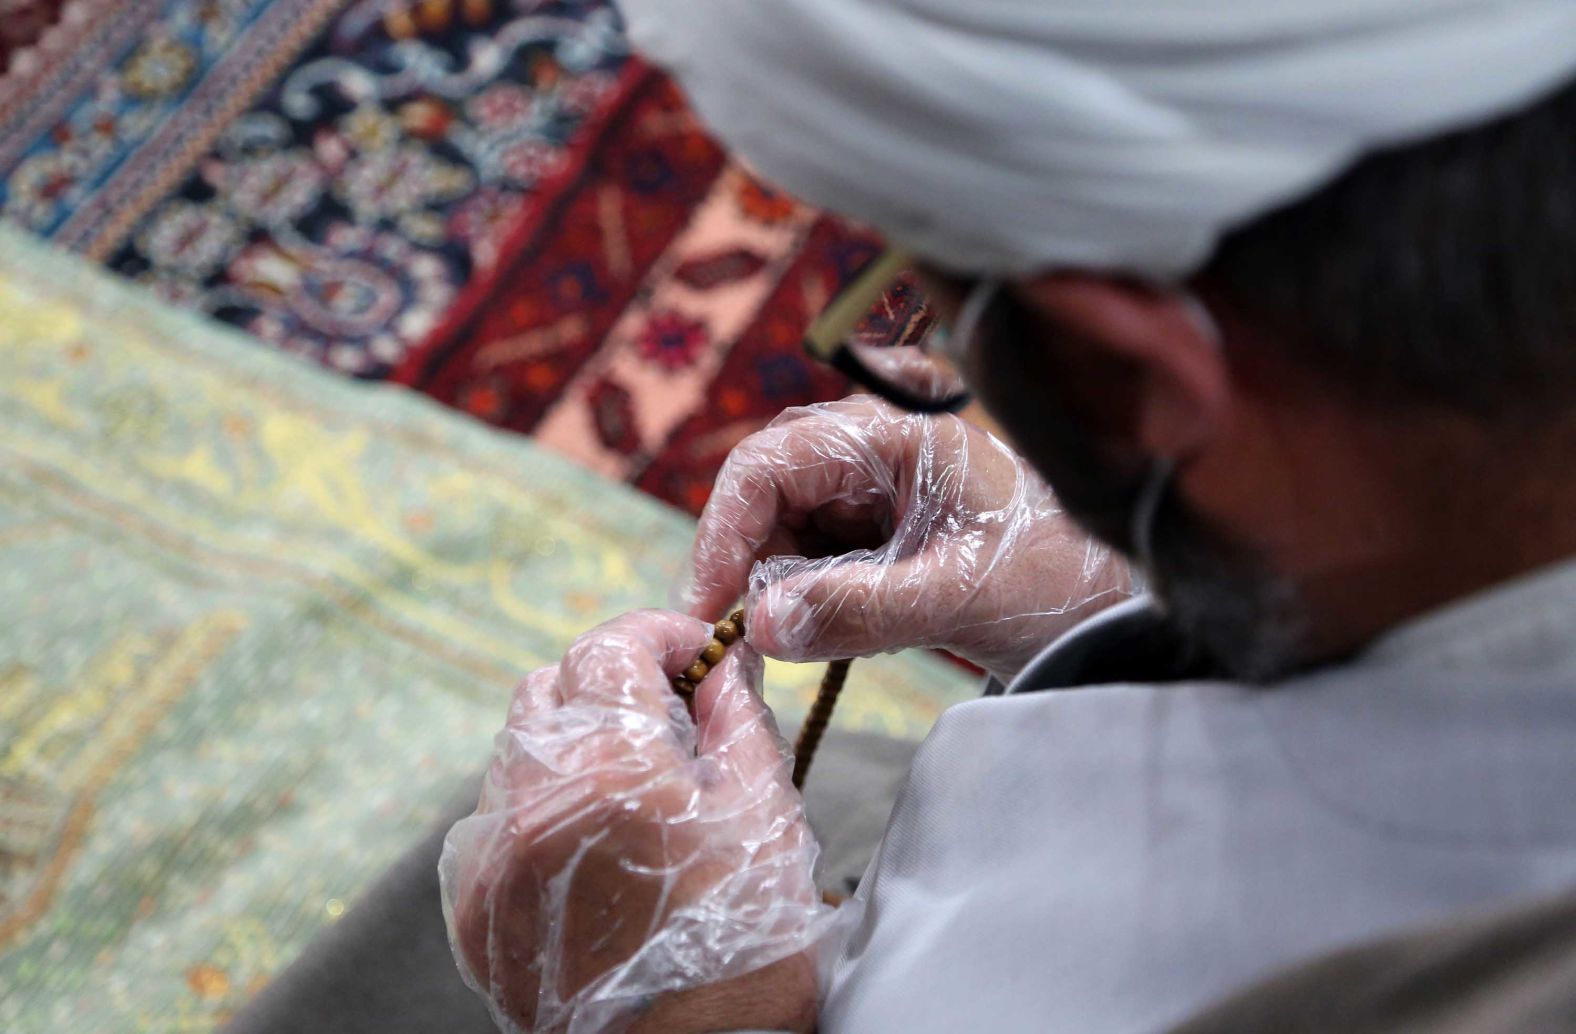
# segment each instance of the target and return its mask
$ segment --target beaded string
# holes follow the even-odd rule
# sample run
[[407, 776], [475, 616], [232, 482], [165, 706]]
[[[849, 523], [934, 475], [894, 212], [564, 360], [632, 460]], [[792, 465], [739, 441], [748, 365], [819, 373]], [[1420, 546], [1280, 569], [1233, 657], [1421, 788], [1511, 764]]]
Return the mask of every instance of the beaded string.
[[[792, 777], [794, 787], [801, 790], [848, 676], [853, 660], [838, 660], [829, 665], [814, 703], [801, 727], [795, 748], [795, 762]], [[672, 687], [693, 714], [695, 693], [698, 685], [724, 658], [729, 647], [745, 635], [744, 612], [739, 610], [714, 625], [714, 637], [694, 663], [672, 681]]]
[[714, 637], [693, 664], [672, 680], [672, 685], [675, 692], [693, 712], [694, 698], [698, 684], [706, 677], [710, 670], [722, 662], [729, 647], [742, 638], [745, 632], [743, 609], [714, 624]]
[[801, 728], [795, 748], [795, 760], [792, 781], [796, 789], [802, 789], [820, 742], [829, 724], [838, 699], [845, 684], [852, 663], [851, 659], [832, 661], [828, 666], [816, 698]]

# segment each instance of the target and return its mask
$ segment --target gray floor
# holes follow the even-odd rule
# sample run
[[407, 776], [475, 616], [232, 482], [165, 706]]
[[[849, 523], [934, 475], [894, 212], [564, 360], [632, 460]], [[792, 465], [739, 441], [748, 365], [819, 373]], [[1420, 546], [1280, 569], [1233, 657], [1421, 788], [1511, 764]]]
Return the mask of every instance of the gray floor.
[[[454, 805], [451, 816], [400, 860], [342, 919], [313, 942], [298, 961], [266, 988], [227, 1028], [229, 1034], [430, 1034], [485, 1034], [495, 1030], [482, 1003], [461, 982], [454, 967], [441, 914], [436, 868], [444, 834], [450, 825], [471, 811], [477, 796], [473, 786]], [[852, 891], [878, 843], [916, 745], [878, 737], [831, 733], [822, 746], [806, 785], [806, 810], [823, 848], [820, 878], [823, 887], [843, 894]]]

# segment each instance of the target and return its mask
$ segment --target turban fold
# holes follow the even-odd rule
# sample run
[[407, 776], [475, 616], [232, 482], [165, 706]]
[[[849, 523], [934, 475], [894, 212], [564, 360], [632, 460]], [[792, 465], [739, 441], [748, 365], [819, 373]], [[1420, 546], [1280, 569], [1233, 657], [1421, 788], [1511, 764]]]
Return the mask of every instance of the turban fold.
[[907, 249], [958, 271], [1017, 275], [1062, 268], [1121, 271], [1169, 281], [1201, 267], [1224, 232], [1327, 184], [1365, 153], [1509, 114], [1576, 75], [1576, 0], [618, 0], [637, 48], [675, 74], [708, 124], [763, 175], [811, 202], [868, 221]]

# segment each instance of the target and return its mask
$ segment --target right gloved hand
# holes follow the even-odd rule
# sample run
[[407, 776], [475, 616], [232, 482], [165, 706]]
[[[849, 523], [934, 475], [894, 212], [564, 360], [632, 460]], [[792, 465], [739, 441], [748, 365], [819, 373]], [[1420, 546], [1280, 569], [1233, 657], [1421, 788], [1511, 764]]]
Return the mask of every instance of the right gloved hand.
[[909, 415], [868, 396], [788, 411], [769, 427], [745, 440], [729, 457], [699, 524], [688, 605], [695, 616], [716, 617], [748, 590], [751, 644], [767, 655], [790, 661], [830, 660], [919, 647], [947, 649], [1007, 680], [1062, 631], [1132, 592], [1125, 561], [1084, 534], [1063, 514], [1052, 492], [1017, 454], [985, 431], [957, 417]]
[[453, 827], [439, 865], [442, 897], [457, 960], [467, 984], [485, 996], [502, 1030], [552, 1032], [735, 1030], [745, 1027], [811, 1029], [816, 1011], [815, 953], [838, 931], [835, 914], [815, 890], [813, 871], [818, 849], [791, 778], [787, 749], [759, 693], [761, 660], [746, 647], [731, 649], [696, 690], [693, 722], [670, 683], [712, 640], [712, 625], [665, 611], [642, 611], [616, 619], [580, 637], [559, 665], [533, 673], [516, 692], [474, 815]]

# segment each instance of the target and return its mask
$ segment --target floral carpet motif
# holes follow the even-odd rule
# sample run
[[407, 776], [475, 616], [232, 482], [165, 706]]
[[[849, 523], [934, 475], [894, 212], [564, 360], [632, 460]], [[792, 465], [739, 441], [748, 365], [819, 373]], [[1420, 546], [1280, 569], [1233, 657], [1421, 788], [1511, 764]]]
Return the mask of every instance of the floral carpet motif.
[[379, 377], [437, 322], [460, 288], [494, 259], [498, 228], [536, 200], [539, 187], [570, 162], [581, 136], [618, 97], [629, 60], [616, 16], [604, 0], [497, 0], [478, 18], [452, 16], [405, 36], [391, 33], [386, 0], [79, 0], [94, 16], [48, 42], [59, 59], [7, 75], [0, 104], [0, 215], [151, 287], [167, 299], [237, 325], [265, 341], [357, 376]]
[[[578, 632], [633, 607], [664, 604], [694, 529], [690, 521], [647, 496], [589, 473], [523, 437], [499, 433], [401, 390], [349, 381], [277, 355], [3, 226], [0, 233], [0, 537], [0, 1032], [201, 1032], [216, 1029], [423, 832], [464, 779], [480, 770], [515, 680], [559, 655]], [[928, 655], [862, 661], [840, 709], [839, 727], [919, 737], [945, 706], [974, 695], [968, 677]], [[768, 665], [767, 696], [787, 722], [802, 717], [822, 669]]]

